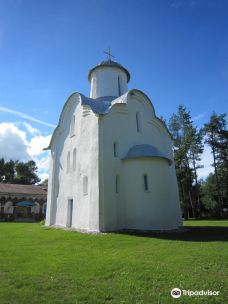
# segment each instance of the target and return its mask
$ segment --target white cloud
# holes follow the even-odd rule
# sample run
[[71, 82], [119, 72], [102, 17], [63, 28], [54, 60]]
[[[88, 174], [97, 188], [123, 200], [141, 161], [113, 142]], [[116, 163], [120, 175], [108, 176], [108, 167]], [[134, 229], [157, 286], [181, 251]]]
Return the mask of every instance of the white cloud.
[[15, 124], [11, 123], [0, 123], [0, 157], [2, 157], [7, 160], [17, 160], [19, 159], [24, 161], [29, 159], [31, 157], [30, 156], [27, 149], [28, 147], [28, 143], [26, 139], [26, 133], [18, 128]]
[[48, 147], [49, 143], [50, 143], [51, 135], [46, 136], [38, 135], [33, 137], [28, 144], [28, 152], [31, 157], [35, 157], [43, 153], [43, 149], [47, 147]]
[[31, 126], [32, 125], [26, 122], [21, 122], [21, 123], [27, 130], [31, 135], [36, 135], [40, 134], [39, 135], [41, 134], [40, 130], [38, 130], [38, 129]]
[[[32, 127], [31, 125], [24, 122], [16, 123], [12, 123], [0, 123], [0, 158], [4, 158], [6, 160], [14, 160], [27, 161], [30, 159], [34, 159], [38, 167], [38, 174], [42, 180], [47, 178], [48, 174], [49, 162], [49, 151], [43, 151], [43, 147], [44, 148], [48, 146], [51, 138], [51, 135], [42, 136], [40, 130], [39, 130]], [[26, 127], [27, 133], [19, 128], [23, 125]], [[33, 136], [29, 141], [27, 137], [28, 133], [32, 134]]]
[[40, 158], [35, 158], [36, 163], [38, 167], [38, 174], [41, 180], [42, 181], [48, 178], [49, 162], [50, 158], [49, 151], [47, 151], [43, 153], [44, 155], [39, 159]]
[[39, 169], [39, 171], [40, 175], [48, 172], [49, 166], [49, 162], [50, 158], [49, 151], [44, 152], [44, 155], [40, 158], [36, 158], [36, 163]]
[[33, 117], [22, 112], [17, 111], [4, 107], [0, 107], [0, 111], [5, 112], [16, 115], [17, 116], [34, 122], [50, 127], [55, 128], [56, 126], [47, 122], [40, 120], [37, 119]]
[[39, 176], [41, 180], [41, 182], [47, 179], [48, 179], [48, 173], [43, 173], [39, 174]]

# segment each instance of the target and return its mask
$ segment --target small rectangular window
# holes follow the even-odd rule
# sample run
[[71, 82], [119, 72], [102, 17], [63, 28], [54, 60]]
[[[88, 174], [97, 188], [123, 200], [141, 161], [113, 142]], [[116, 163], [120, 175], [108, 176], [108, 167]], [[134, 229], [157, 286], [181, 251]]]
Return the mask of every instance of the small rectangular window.
[[71, 121], [70, 130], [70, 136], [73, 136], [75, 132], [75, 116], [74, 114]]
[[70, 169], [70, 152], [68, 152], [67, 155], [67, 173], [69, 173]]
[[88, 178], [89, 177], [85, 176], [83, 178], [83, 195], [88, 195]]
[[76, 148], [74, 148], [73, 153], [73, 171], [76, 171]]
[[114, 142], [113, 145], [113, 149], [114, 157], [118, 157], [118, 147], [117, 142]]
[[143, 177], [144, 191], [148, 191], [149, 190], [148, 183], [148, 178], [147, 174], [144, 174]]
[[119, 191], [119, 175], [116, 175], [115, 182], [115, 191], [118, 195]]
[[72, 227], [73, 213], [73, 199], [69, 199], [68, 202], [67, 218], [67, 224], [66, 226], [68, 227]]
[[139, 118], [140, 120], [139, 113], [140, 112], [136, 112], [136, 122], [137, 132], [140, 132], [140, 123]]

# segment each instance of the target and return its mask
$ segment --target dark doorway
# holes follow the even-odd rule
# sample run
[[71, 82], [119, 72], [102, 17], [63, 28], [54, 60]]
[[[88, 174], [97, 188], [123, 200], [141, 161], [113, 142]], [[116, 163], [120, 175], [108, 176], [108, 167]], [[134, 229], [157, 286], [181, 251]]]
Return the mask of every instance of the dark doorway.
[[72, 227], [72, 223], [73, 211], [73, 199], [69, 199], [68, 201], [68, 205], [67, 220], [67, 227]]

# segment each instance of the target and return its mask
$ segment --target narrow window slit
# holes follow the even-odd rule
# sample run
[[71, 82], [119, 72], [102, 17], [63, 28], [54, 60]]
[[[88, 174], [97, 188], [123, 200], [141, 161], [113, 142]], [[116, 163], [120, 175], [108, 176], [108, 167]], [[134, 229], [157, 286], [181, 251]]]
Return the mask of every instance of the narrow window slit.
[[148, 191], [149, 190], [148, 183], [148, 178], [147, 174], [144, 174], [143, 176], [144, 190], [144, 191]]

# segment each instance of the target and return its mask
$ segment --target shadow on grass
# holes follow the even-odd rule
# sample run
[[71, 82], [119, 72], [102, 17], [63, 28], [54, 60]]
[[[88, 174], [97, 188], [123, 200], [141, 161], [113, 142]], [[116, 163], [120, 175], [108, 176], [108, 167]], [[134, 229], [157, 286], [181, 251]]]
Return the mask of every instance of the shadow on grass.
[[188, 241], [195, 242], [199, 242], [222, 241], [228, 241], [228, 227], [202, 226], [188, 226], [186, 227], [179, 229], [181, 230], [171, 231], [161, 231], [163, 232], [155, 231], [141, 231], [131, 230], [119, 231], [118, 234], [122, 234], [138, 236], [143, 237], [163, 239], [170, 240]]
[[[110, 231], [110, 233], [127, 235], [131, 235], [141, 237], [154, 238], [170, 240], [188, 241], [193, 242], [199, 242], [224, 241], [228, 242], [228, 227], [214, 226], [185, 226], [178, 230], [166, 231], [148, 231], [132, 230]], [[27, 224], [36, 224], [40, 222], [1, 222], [0, 224], [16, 224], [20, 223]]]

